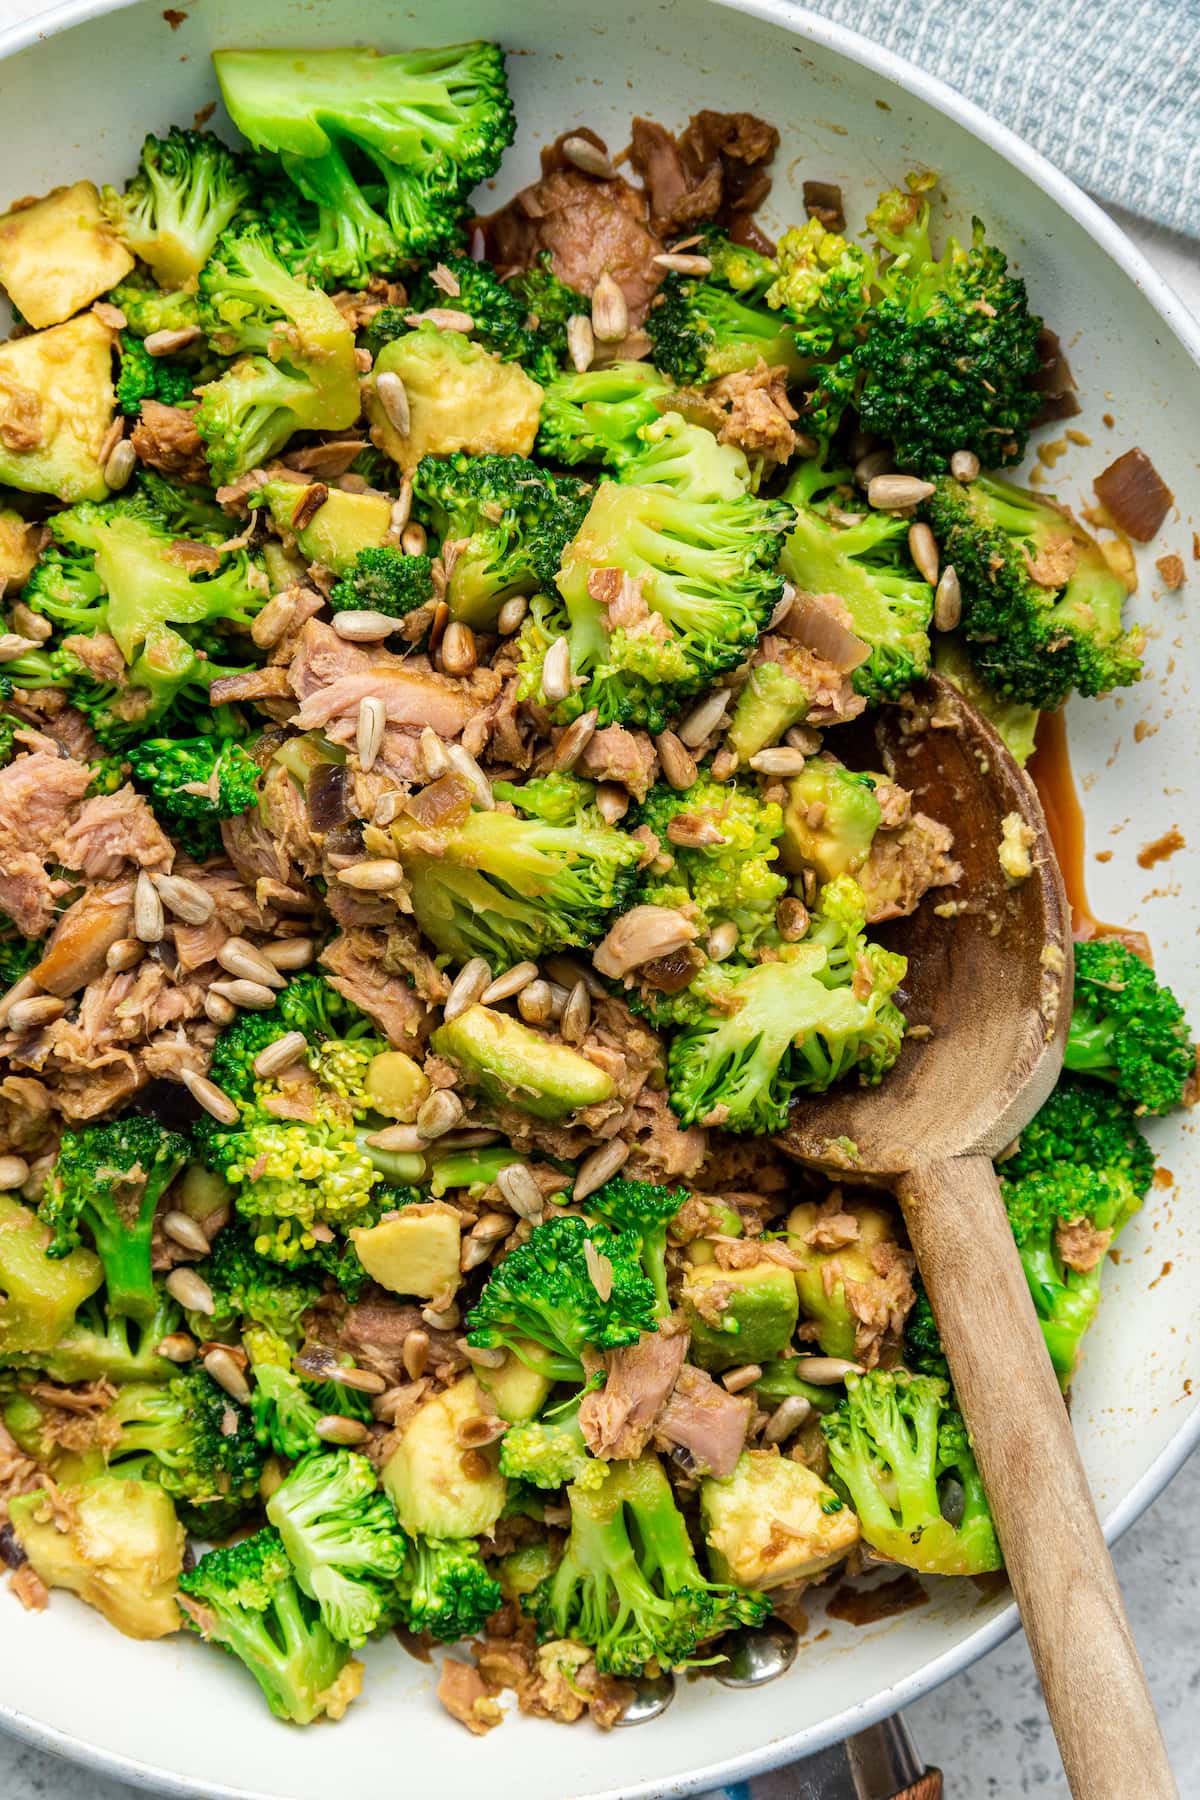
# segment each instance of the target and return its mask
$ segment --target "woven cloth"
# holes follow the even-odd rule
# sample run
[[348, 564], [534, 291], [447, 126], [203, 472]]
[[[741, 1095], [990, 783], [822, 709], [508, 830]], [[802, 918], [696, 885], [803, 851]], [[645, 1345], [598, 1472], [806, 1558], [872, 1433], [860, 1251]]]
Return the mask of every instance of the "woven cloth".
[[1182, 232], [1200, 237], [1200, 0], [806, 0], [812, 11], [852, 28], [936, 75], [1031, 143], [1096, 198]]

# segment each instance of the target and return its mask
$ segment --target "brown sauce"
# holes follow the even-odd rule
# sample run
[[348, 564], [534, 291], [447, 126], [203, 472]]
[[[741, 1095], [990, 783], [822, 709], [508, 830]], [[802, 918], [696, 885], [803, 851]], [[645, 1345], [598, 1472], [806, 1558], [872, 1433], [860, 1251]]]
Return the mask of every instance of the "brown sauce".
[[1158, 838], [1143, 846], [1136, 859], [1139, 867], [1148, 870], [1161, 861], [1167, 860], [1178, 851], [1186, 847], [1186, 841], [1179, 830], [1173, 827]]
[[903, 1613], [928, 1603], [929, 1596], [912, 1573], [906, 1572], [867, 1591], [841, 1585], [826, 1605], [826, 1614], [856, 1626], [866, 1626]]

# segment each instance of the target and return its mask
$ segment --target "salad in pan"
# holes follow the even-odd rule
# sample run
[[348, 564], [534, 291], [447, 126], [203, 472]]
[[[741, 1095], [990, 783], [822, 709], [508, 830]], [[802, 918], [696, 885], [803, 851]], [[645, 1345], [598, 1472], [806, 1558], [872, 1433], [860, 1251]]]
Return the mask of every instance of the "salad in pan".
[[[1155, 536], [1171, 496], [1138, 450], [1104, 471], [1090, 530], [1044, 490], [1011, 480], [1035, 428], [1072, 410], [1070, 369], [982, 222], [954, 238], [932, 172], [915, 172], [849, 226], [836, 187], [805, 183], [805, 217], [772, 242], [758, 225], [779, 132], [751, 114], [699, 111], [680, 134], [640, 117], [620, 157], [582, 125], [543, 150], [541, 176], [490, 218], [473, 210], [515, 132], [502, 51], [481, 42], [416, 52], [224, 50], [214, 57], [230, 142], [198, 123], [149, 137], [124, 189], [80, 179], [0, 216], [0, 279], [14, 319], [0, 359], [0, 1542], [15, 1599], [37, 1611], [68, 1589], [133, 1638], [192, 1633], [244, 1665], [281, 1721], [341, 1719], [361, 1689], [363, 1646], [393, 1630], [419, 1655], [446, 1644], [438, 1698], [474, 1734], [500, 1723], [503, 1694], [543, 1718], [619, 1722], [642, 1675], [719, 1663], [730, 1633], [795, 1617], [811, 1584], [887, 1561], [935, 1578], [997, 1571], [1002, 1553], [898, 1210], [789, 1162], [779, 1143], [795, 1099], [886, 1078], [914, 1032], [889, 921], [963, 904], [953, 818], [930, 817], [873, 737], [881, 708], [936, 729], [931, 670], [962, 688], [1024, 762], [1041, 712], [1138, 681], [1142, 636], [1125, 617], [1130, 539]], [[1099, 1301], [1107, 1251], [1148, 1195], [1155, 1163], [1139, 1122], [1193, 1100], [1196, 1056], [1183, 1011], [1131, 934], [1081, 943], [1065, 1074], [999, 1172], [1052, 1363], [1067, 1390]], [[1014, 814], [995, 852], [1012, 884], [1031, 874], [1029, 832]]]

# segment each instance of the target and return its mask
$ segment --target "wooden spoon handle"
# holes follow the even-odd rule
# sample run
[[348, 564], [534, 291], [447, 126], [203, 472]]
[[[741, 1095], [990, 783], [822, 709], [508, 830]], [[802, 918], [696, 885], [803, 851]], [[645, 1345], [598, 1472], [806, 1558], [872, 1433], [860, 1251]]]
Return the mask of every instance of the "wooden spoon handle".
[[1016, 1597], [1072, 1793], [1079, 1800], [1174, 1800], [1177, 1789], [1058, 1383], [1048, 1357], [990, 1161], [981, 1155], [927, 1164], [901, 1178], [898, 1193], [987, 1491]]

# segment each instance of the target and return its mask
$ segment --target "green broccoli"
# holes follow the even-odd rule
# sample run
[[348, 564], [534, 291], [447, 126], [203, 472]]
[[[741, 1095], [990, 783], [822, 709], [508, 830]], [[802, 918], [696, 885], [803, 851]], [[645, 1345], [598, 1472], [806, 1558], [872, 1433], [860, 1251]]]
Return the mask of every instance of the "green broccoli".
[[681, 383], [696, 384], [755, 368], [760, 361], [772, 368], [783, 366], [791, 379], [803, 374], [806, 364], [798, 351], [790, 324], [765, 306], [736, 295], [711, 276], [699, 278], [672, 271], [667, 274], [646, 320], [655, 366]]
[[904, 1363], [915, 1372], [949, 1381], [949, 1370], [929, 1298], [920, 1276], [916, 1274], [914, 1281], [915, 1300], [906, 1320], [904, 1331]]
[[398, 1611], [396, 1582], [404, 1563], [407, 1544], [388, 1497], [379, 1490], [373, 1466], [365, 1456], [345, 1450], [326, 1451], [300, 1461], [267, 1502], [267, 1517], [278, 1531], [300, 1588], [319, 1605], [323, 1622], [334, 1638], [357, 1649], [370, 1636], [394, 1622]]
[[617, 480], [644, 485], [667, 485], [683, 499], [699, 501], [736, 501], [751, 488], [751, 470], [744, 452], [732, 444], [723, 444], [703, 426], [688, 423], [680, 413], [670, 411], [641, 426], [627, 456], [622, 456], [617, 463]]
[[[617, 1233], [570, 1214], [535, 1225], [528, 1239], [509, 1253], [491, 1275], [468, 1318], [468, 1342], [478, 1348], [509, 1348], [521, 1361], [556, 1380], [583, 1380], [583, 1349], [603, 1350], [637, 1342], [640, 1332], [655, 1330], [656, 1290], [641, 1268], [639, 1234], [631, 1231]], [[603, 1299], [591, 1275], [597, 1257], [605, 1258], [612, 1269], [610, 1294]]]
[[1155, 1170], [1154, 1153], [1138, 1126], [1135, 1107], [1110, 1083], [1065, 1071], [1046, 1102], [1020, 1135], [1015, 1148], [997, 1166], [1000, 1173], [1013, 1181], [1033, 1172], [1053, 1172], [1070, 1164], [1115, 1172], [1129, 1179], [1139, 1199], [1144, 1199], [1150, 1188]]
[[396, 547], [385, 545], [364, 548], [357, 553], [351, 570], [331, 588], [329, 602], [332, 612], [362, 609], [376, 611], [399, 619], [434, 597], [433, 560], [428, 554], [406, 555]]
[[1090, 697], [1140, 680], [1143, 639], [1140, 630], [1122, 631], [1122, 611], [1127, 595], [1123, 579], [1110, 568], [1098, 544], [1051, 499], [985, 476], [969, 484], [941, 478], [925, 510], [945, 561], [955, 567], [962, 594], [962, 633], [979, 674], [997, 695], [1048, 710], [1056, 708], [1074, 691]]
[[119, 1428], [119, 1435], [106, 1453], [115, 1474], [155, 1480], [169, 1493], [194, 1505], [233, 1499], [250, 1499], [257, 1493], [263, 1460], [250, 1409], [238, 1403], [215, 1383], [203, 1367], [197, 1366], [165, 1383], [125, 1383], [104, 1416], [106, 1427]]
[[866, 510], [854, 524], [840, 524], [828, 515], [837, 489], [851, 481], [851, 470], [827, 470], [818, 459], [798, 466], [784, 493], [796, 510], [795, 522], [783, 545], [782, 569], [800, 592], [836, 596], [848, 609], [851, 630], [869, 648], [870, 656], [853, 674], [855, 690], [872, 700], [896, 699], [929, 672], [934, 589], [914, 569], [907, 547], [909, 521], [894, 513]]
[[418, 1534], [411, 1537], [405, 1562], [398, 1585], [408, 1629], [416, 1633], [427, 1633], [437, 1641], [452, 1642], [482, 1631], [489, 1616], [502, 1604], [501, 1586], [489, 1573], [474, 1539], [435, 1539]]
[[329, 1448], [315, 1428], [322, 1419], [334, 1415], [367, 1423], [373, 1418], [369, 1396], [336, 1380], [302, 1377], [291, 1368], [291, 1355], [286, 1341], [263, 1329], [251, 1327], [243, 1335], [254, 1373], [254, 1386], [251, 1405], [258, 1444], [294, 1461]]
[[635, 1462], [611, 1463], [601, 1485], [570, 1486], [571, 1532], [560, 1564], [524, 1602], [544, 1639], [570, 1639], [593, 1648], [598, 1670], [620, 1676], [633, 1676], [652, 1660], [665, 1669], [688, 1666], [708, 1640], [729, 1629], [762, 1623], [770, 1609], [769, 1597], [711, 1581], [702, 1572], [666, 1476], [656, 1457], [648, 1454]]
[[671, 384], [646, 362], [616, 362], [602, 368], [565, 372], [544, 387], [537, 452], [554, 464], [604, 463], [616, 469], [636, 454], [641, 446], [639, 431], [659, 418], [659, 404], [671, 391]]
[[539, 253], [530, 266], [508, 277], [506, 286], [519, 298], [526, 310], [526, 325], [530, 346], [523, 360], [533, 377], [544, 386], [554, 379], [568, 359], [567, 325], [572, 316], [589, 314], [590, 303], [586, 296], [570, 287], [553, 272], [551, 253], [544, 251]]
[[360, 401], [353, 334], [331, 299], [289, 273], [268, 236], [259, 228], [222, 240], [200, 277], [200, 317], [214, 351], [239, 359], [214, 382], [202, 386], [195, 423], [206, 449], [214, 483], [232, 482], [249, 469], [267, 463], [298, 430], [344, 430], [359, 417]]
[[1064, 1060], [1067, 1069], [1113, 1083], [1120, 1094], [1140, 1111], [1159, 1114], [1181, 1106], [1196, 1069], [1196, 1050], [1182, 1006], [1170, 988], [1159, 982], [1151, 967], [1117, 939], [1099, 939], [1076, 945], [1074, 1003]]
[[105, 1305], [101, 1295], [88, 1299], [48, 1353], [37, 1356], [38, 1365], [54, 1380], [68, 1383], [107, 1380], [116, 1384], [167, 1381], [177, 1374], [178, 1366], [158, 1353], [157, 1345], [180, 1328], [180, 1308], [162, 1289], [156, 1289], [156, 1310], [144, 1324]]
[[338, 1719], [359, 1690], [361, 1667], [349, 1659], [349, 1652], [327, 1629], [316, 1606], [300, 1591], [277, 1531], [268, 1527], [235, 1544], [211, 1550], [179, 1578], [180, 1608], [188, 1625], [242, 1661], [260, 1686], [274, 1715], [304, 1725], [323, 1715]]
[[857, 1512], [864, 1540], [881, 1555], [926, 1574], [977, 1575], [1000, 1568], [1002, 1560], [993, 1522], [964, 1423], [955, 1406], [948, 1383], [930, 1375], [878, 1370], [846, 1377], [846, 1397], [834, 1413], [822, 1420], [835, 1485]]
[[152, 356], [145, 349], [141, 340], [127, 331], [120, 336], [120, 367], [116, 387], [117, 407], [126, 417], [137, 417], [145, 400], [151, 399], [170, 406], [183, 406], [190, 402], [193, 388], [198, 378], [194, 368], [181, 360], [164, 356]]
[[414, 498], [423, 506], [438, 536], [453, 547], [446, 596], [452, 615], [481, 630], [494, 630], [500, 610], [507, 598], [552, 586], [567, 544], [574, 537], [588, 509], [590, 490], [585, 483], [568, 475], [553, 476], [524, 457], [493, 455], [472, 457], [460, 452], [445, 457], [425, 456], [418, 465], [414, 479]]
[[579, 1419], [580, 1396], [576, 1396], [563, 1408], [556, 1408], [540, 1417], [510, 1424], [500, 1443], [500, 1470], [511, 1480], [523, 1481], [541, 1489], [554, 1489], [572, 1482], [581, 1489], [593, 1488], [603, 1483], [607, 1473], [606, 1462], [591, 1456], [586, 1445]]
[[732, 241], [717, 225], [702, 226], [697, 252], [707, 257], [712, 265], [710, 280], [735, 294], [754, 300], [764, 297], [779, 274], [779, 264], [776, 258], [758, 251], [746, 244]]
[[726, 920], [737, 927], [739, 955], [744, 956], [774, 930], [776, 906], [788, 888], [787, 878], [777, 871], [778, 842], [784, 830], [783, 812], [775, 801], [763, 801], [757, 786], [730, 781], [718, 783], [704, 770], [691, 788], [680, 791], [661, 784], [653, 790], [638, 812], [636, 823], [650, 828], [672, 865], [664, 874], [645, 872], [637, 898], [645, 903], [682, 909], [708, 932]]
[[[441, 259], [440, 268], [448, 272], [459, 291], [449, 295], [427, 272], [419, 278], [410, 295], [414, 309], [450, 308], [464, 312], [473, 320], [472, 337], [503, 360], [519, 361], [539, 383], [553, 379], [566, 349], [565, 318], [556, 319], [562, 303], [554, 284], [578, 303], [570, 311], [587, 310], [588, 301], [561, 285], [548, 269], [530, 272], [531, 282], [552, 308], [545, 324], [530, 324], [531, 305], [518, 285], [520, 279], [501, 283], [490, 265], [467, 256], [451, 254]], [[371, 329], [378, 325], [378, 314], [368, 331], [368, 341], [379, 334]]]
[[191, 287], [165, 293], [145, 272], [135, 271], [107, 295], [109, 302], [120, 309], [125, 316], [127, 331], [140, 340], [164, 330], [174, 331], [187, 330], [200, 325], [198, 297]]
[[776, 254], [777, 273], [765, 296], [768, 306], [785, 311], [793, 326], [797, 352], [806, 359], [826, 363], [854, 349], [862, 337], [863, 324], [877, 277], [875, 260], [867, 250], [828, 230], [818, 219], [810, 218], [804, 226], [787, 231], [779, 242]]
[[313, 278], [330, 287], [364, 287], [372, 276], [436, 252], [457, 236], [472, 187], [494, 174], [515, 130], [501, 50], [492, 44], [476, 43], [383, 55], [364, 49], [317, 50], [298, 56], [291, 49], [217, 50], [213, 59], [225, 101], [234, 122], [256, 148], [280, 154], [285, 174], [317, 209], [318, 219], [306, 263]]
[[159, 1200], [189, 1158], [188, 1140], [144, 1116], [131, 1113], [115, 1121], [65, 1131], [39, 1209], [39, 1216], [55, 1233], [47, 1255], [63, 1258], [82, 1242], [80, 1227], [85, 1226], [104, 1267], [108, 1307], [113, 1311], [149, 1321], [160, 1305], [151, 1270], [151, 1244], [154, 1216]]
[[164, 289], [179, 289], [196, 276], [209, 258], [218, 239], [251, 193], [251, 176], [239, 157], [210, 132], [172, 128], [164, 140], [148, 134], [143, 144], [138, 171], [122, 195], [107, 186], [101, 196], [108, 217], [129, 249], [148, 266]]
[[226, 1225], [215, 1237], [209, 1255], [196, 1268], [213, 1296], [212, 1313], [197, 1316], [195, 1323], [203, 1326], [203, 1335], [221, 1337], [232, 1330], [240, 1332], [245, 1324], [259, 1326], [295, 1345], [302, 1335], [302, 1317], [320, 1295], [321, 1283], [306, 1272], [286, 1271], [257, 1255], [246, 1227], [237, 1222]]
[[45, 940], [14, 936], [0, 938], [0, 992], [5, 992], [29, 972], [41, 960], [45, 946]]
[[157, 818], [197, 862], [220, 849], [219, 820], [240, 815], [256, 804], [260, 769], [248, 751], [234, 739], [215, 737], [182, 738], [147, 738], [129, 747], [128, 759], [134, 781], [147, 790]]
[[655, 1290], [657, 1316], [666, 1317], [670, 1311], [666, 1267], [667, 1227], [689, 1196], [684, 1188], [670, 1189], [660, 1185], [616, 1176], [580, 1203], [588, 1215], [596, 1215], [616, 1232], [636, 1234], [643, 1267]]

